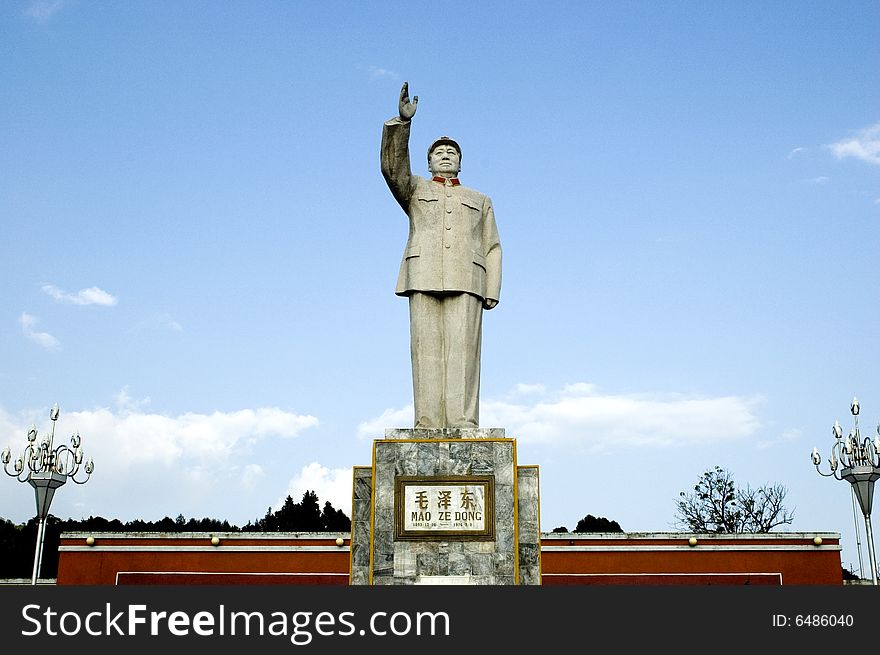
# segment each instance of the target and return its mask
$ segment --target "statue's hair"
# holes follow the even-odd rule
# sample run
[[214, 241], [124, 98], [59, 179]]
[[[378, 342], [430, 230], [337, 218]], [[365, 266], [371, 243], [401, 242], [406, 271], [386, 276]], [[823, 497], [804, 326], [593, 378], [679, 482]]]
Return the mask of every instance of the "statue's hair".
[[459, 155], [459, 159], [461, 160], [462, 156], [461, 148], [458, 143], [454, 140], [447, 136], [441, 136], [432, 143], [428, 149], [427, 154], [428, 161], [430, 161], [431, 154], [435, 148], [439, 146], [444, 144], [451, 145], [456, 149]]

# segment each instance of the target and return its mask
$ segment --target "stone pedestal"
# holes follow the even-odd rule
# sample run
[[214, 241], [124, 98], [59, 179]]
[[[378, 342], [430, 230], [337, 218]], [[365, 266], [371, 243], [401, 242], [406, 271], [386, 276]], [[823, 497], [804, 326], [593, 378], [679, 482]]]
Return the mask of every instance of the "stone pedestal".
[[354, 468], [351, 544], [351, 585], [424, 584], [460, 584], [495, 585], [540, 584], [540, 558], [538, 472], [537, 466], [517, 466], [515, 439], [506, 438], [503, 428], [466, 428], [418, 429], [388, 428], [384, 438], [373, 441], [373, 466]]

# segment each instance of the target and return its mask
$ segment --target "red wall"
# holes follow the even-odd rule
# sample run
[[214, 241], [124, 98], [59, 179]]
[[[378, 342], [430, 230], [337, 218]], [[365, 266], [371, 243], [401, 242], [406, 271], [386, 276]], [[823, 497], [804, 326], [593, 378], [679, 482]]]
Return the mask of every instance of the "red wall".
[[220, 545], [212, 546], [211, 534], [195, 534], [109, 535], [95, 534], [93, 546], [86, 545], [87, 535], [61, 535], [57, 584], [335, 584], [348, 585], [350, 559], [347, 533], [342, 547], [336, 545], [336, 535], [294, 534], [283, 536], [243, 536], [239, 533], [220, 535]]
[[[590, 535], [542, 534], [541, 564], [543, 585], [577, 584], [734, 584], [739, 585], [842, 584], [839, 537], [837, 533], [784, 533], [764, 535], [616, 534]], [[171, 584], [319, 584], [348, 585], [350, 565], [349, 535], [305, 533], [277, 534], [218, 534], [220, 544], [212, 546], [210, 534], [106, 534], [64, 533], [60, 539], [58, 585]], [[698, 538], [695, 547], [687, 543], [691, 536]], [[87, 537], [94, 537], [94, 545], [87, 545]], [[337, 536], [343, 540], [342, 547], [336, 544]], [[813, 543], [818, 535], [822, 544]]]
[[[839, 535], [826, 533], [780, 533], [765, 535], [691, 535], [650, 534], [610, 535], [542, 535], [542, 584], [786, 584], [842, 584]], [[695, 547], [688, 543], [689, 537], [698, 538]], [[820, 546], [813, 543], [816, 536], [821, 538]]]

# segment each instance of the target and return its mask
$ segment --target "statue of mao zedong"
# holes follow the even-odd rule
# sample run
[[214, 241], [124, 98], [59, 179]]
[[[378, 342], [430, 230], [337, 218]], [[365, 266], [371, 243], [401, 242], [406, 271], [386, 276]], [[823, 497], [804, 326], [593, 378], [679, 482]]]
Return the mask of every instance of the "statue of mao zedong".
[[461, 152], [458, 143], [448, 137], [440, 137], [428, 148], [427, 157], [431, 180], [411, 173], [409, 149], [410, 126], [417, 109], [418, 95], [410, 101], [407, 82], [400, 91], [399, 115], [384, 123], [381, 146], [381, 170], [392, 194], [409, 218], [409, 234], [402, 260], [395, 294], [409, 298], [415, 428], [471, 428], [479, 426], [479, 401], [482, 312], [496, 307], [500, 296], [502, 251], [490, 197], [459, 183]]

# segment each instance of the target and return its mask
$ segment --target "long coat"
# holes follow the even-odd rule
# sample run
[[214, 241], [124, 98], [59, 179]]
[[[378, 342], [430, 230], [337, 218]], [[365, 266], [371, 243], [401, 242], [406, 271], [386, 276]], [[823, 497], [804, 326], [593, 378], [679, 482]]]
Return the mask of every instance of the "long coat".
[[412, 174], [408, 146], [411, 123], [396, 117], [384, 123], [381, 148], [381, 171], [392, 193], [409, 218], [409, 235], [401, 264], [395, 294], [406, 296], [414, 291], [439, 293], [462, 292], [497, 301], [500, 296], [502, 251], [490, 197], [462, 185], [449, 186]]

